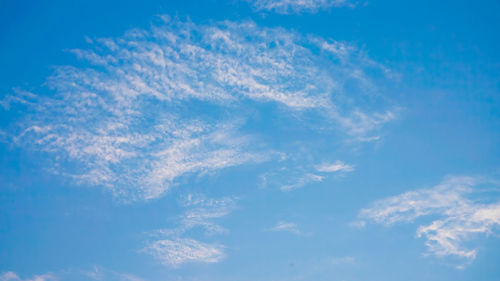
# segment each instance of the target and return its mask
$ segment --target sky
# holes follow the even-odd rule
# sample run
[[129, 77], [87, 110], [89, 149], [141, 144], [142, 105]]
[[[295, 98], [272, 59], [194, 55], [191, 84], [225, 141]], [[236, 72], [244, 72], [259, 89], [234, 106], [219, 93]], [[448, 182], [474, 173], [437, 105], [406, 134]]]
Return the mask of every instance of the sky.
[[496, 1], [289, 0], [121, 1], [14, 1], [0, 0], [0, 219], [0, 281], [102, 280], [107, 281], [235, 281], [336, 280], [340, 281], [455, 280], [500, 280], [500, 51], [500, 3]]

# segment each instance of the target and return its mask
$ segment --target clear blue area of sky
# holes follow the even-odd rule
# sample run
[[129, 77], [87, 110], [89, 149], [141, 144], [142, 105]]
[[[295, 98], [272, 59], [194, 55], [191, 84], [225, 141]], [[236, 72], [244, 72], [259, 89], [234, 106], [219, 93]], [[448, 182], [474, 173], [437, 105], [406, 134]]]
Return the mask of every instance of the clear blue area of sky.
[[[415, 238], [415, 224], [400, 224], [390, 227], [374, 224], [361, 229], [350, 226], [360, 211], [374, 201], [410, 190], [435, 186], [447, 175], [478, 175], [496, 178], [500, 173], [500, 1], [400, 1], [374, 0], [352, 8], [333, 8], [313, 13], [285, 15], [255, 12], [245, 1], [169, 1], [102, 1], [91, 0], [83, 1], [0, 1], [0, 98], [12, 94], [15, 87], [46, 95], [52, 92], [43, 85], [57, 65], [85, 65], [66, 50], [87, 47], [86, 38], [119, 37], [133, 28], [148, 28], [157, 15], [166, 14], [204, 24], [226, 20], [236, 21], [251, 20], [260, 26], [277, 27], [355, 44], [372, 58], [400, 74], [400, 79], [383, 89], [391, 103], [401, 108], [398, 118], [384, 126], [380, 142], [351, 145], [334, 139], [318, 140], [314, 132], [299, 128], [279, 131], [269, 141], [279, 143], [295, 134], [299, 140], [311, 145], [321, 142], [324, 149], [313, 153], [355, 165], [355, 172], [317, 182], [291, 192], [260, 187], [260, 175], [272, 169], [273, 163], [236, 166], [205, 175], [184, 178], [162, 197], [151, 201], [126, 204], [118, 202], [104, 188], [76, 184], [68, 178], [47, 172], [45, 159], [52, 157], [50, 153], [29, 150], [6, 141], [0, 142], [0, 272], [12, 271], [26, 279], [38, 274], [74, 269], [91, 270], [95, 266], [132, 274], [148, 280], [472, 280], [500, 280], [500, 240], [497, 235], [482, 235], [473, 242], [478, 251], [477, 258], [463, 269], [457, 270], [451, 258], [424, 255], [427, 250], [423, 238]], [[175, 268], [163, 266], [150, 256], [141, 252], [150, 231], [176, 226], [175, 218], [184, 212], [177, 202], [186, 193], [201, 193], [212, 199], [236, 195], [238, 207], [220, 222], [230, 231], [221, 237], [208, 237], [208, 241], [223, 242], [227, 256], [219, 263], [189, 263]], [[292, 221], [299, 225], [304, 235], [266, 231], [279, 221]], [[0, 109], [0, 129], [8, 132], [19, 118], [19, 112]], [[264, 116], [249, 129], [265, 133], [274, 130], [265, 126], [272, 116]]]

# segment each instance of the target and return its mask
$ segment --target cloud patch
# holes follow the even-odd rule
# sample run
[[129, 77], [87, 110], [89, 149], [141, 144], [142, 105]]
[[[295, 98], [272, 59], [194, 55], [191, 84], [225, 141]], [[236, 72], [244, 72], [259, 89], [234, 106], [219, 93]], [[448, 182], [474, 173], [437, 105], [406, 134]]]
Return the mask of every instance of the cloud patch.
[[299, 178], [298, 179], [297, 181], [291, 184], [282, 185], [280, 188], [283, 191], [290, 191], [296, 189], [301, 188], [309, 184], [317, 182], [320, 182], [324, 180], [324, 177], [322, 176], [310, 173], [308, 173], [303, 176]]
[[291, 222], [283, 221], [279, 221], [272, 227], [266, 230], [273, 232], [288, 232], [297, 235], [303, 235], [303, 233], [299, 228], [297, 224]]
[[16, 274], [16, 273], [9, 271], [10, 272], [6, 272], [1, 275], [0, 276], [0, 281], [57, 281], [58, 279], [53, 275], [49, 273], [41, 275], [36, 275], [31, 278], [27, 279], [23, 279]]
[[227, 215], [235, 208], [235, 199], [227, 197], [220, 199], [208, 199], [203, 196], [190, 194], [182, 201], [182, 205], [189, 209], [180, 217], [178, 226], [170, 229], [162, 229], [152, 234], [157, 238], [147, 244], [143, 251], [153, 256], [163, 264], [172, 267], [177, 267], [182, 264], [190, 262], [207, 263], [215, 263], [220, 261], [226, 256], [223, 245], [216, 243], [207, 243], [188, 237], [191, 230], [196, 229], [202, 229], [205, 236], [211, 236], [225, 233], [228, 231], [214, 221]]
[[146, 251], [159, 260], [162, 264], [175, 267], [183, 263], [189, 262], [216, 263], [223, 259], [225, 256], [222, 246], [215, 244], [209, 244], [188, 238], [179, 238], [175, 239], [164, 239], [153, 242], [148, 247]]
[[252, 136], [245, 134], [242, 128], [248, 118], [244, 112], [250, 108], [257, 111], [266, 104], [279, 108], [281, 114], [296, 116], [313, 113], [322, 127], [340, 131], [347, 137], [359, 140], [372, 140], [380, 138], [375, 132], [383, 125], [397, 117], [392, 109], [381, 112], [371, 112], [359, 106], [357, 101], [378, 95], [379, 91], [369, 73], [379, 72], [386, 78], [387, 69], [369, 59], [364, 53], [348, 43], [311, 36], [304, 36], [282, 28], [269, 28], [261, 27], [252, 22], [220, 22], [203, 25], [162, 16], [160, 22], [152, 25], [150, 29], [134, 29], [117, 38], [89, 39], [90, 48], [71, 50], [81, 61], [84, 66], [58, 66], [47, 82], [52, 94], [37, 96], [30, 92], [18, 90], [1, 103], [5, 109], [11, 108], [14, 101], [30, 107], [15, 129], [8, 132], [17, 145], [50, 154], [52, 171], [69, 177], [80, 183], [105, 187], [117, 197], [126, 200], [148, 200], [162, 196], [183, 177], [208, 174], [230, 167], [269, 160], [272, 154], [265, 144], [256, 146]]
[[354, 171], [354, 166], [352, 165], [346, 164], [339, 160], [336, 161], [332, 163], [322, 163], [322, 164], [315, 167], [318, 172], [328, 173], [343, 172], [350, 172]]
[[319, 11], [317, 10], [321, 10], [333, 7], [352, 7], [356, 5], [350, 0], [246, 0], [250, 2], [254, 9], [258, 11], [270, 11], [275, 12], [279, 14], [308, 13], [314, 13]]
[[53, 281], [66, 280], [70, 281], [77, 280], [84, 280], [107, 281], [147, 281], [140, 277], [127, 273], [118, 272], [99, 266], [94, 266], [92, 270], [81, 270], [72, 268], [64, 270], [60, 270], [56, 272], [52, 273], [48, 273], [40, 275], [36, 275], [31, 278], [26, 279], [22, 279], [19, 275], [14, 272], [6, 272], [0, 275], [0, 281]]
[[[423, 217], [438, 217], [427, 224], [423, 224], [419, 226], [416, 233], [417, 237], [426, 239], [425, 243], [431, 253], [437, 256], [454, 256], [473, 261], [477, 254], [477, 250], [468, 248], [464, 244], [479, 235], [492, 235], [498, 232], [500, 225], [500, 204], [498, 190], [489, 188], [496, 185], [493, 181], [485, 181], [476, 177], [451, 177], [431, 188], [411, 191], [392, 197], [374, 202], [371, 207], [361, 210], [359, 214], [360, 219], [372, 221], [389, 226], [401, 222], [409, 223]], [[490, 187], [482, 188], [485, 183]]]

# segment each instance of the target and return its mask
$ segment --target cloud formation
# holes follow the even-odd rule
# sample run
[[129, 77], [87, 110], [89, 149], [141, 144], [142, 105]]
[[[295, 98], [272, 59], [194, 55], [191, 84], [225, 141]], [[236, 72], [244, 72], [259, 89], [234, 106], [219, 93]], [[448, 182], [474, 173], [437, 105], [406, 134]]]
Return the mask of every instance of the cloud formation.
[[198, 228], [204, 230], [205, 236], [211, 236], [217, 234], [221, 234], [227, 232], [224, 228], [214, 222], [215, 219], [221, 218], [229, 214], [235, 207], [235, 199], [227, 197], [220, 199], [208, 199], [203, 196], [189, 194], [182, 203], [188, 209], [179, 219], [180, 223], [176, 228], [159, 230], [155, 234], [158, 238], [149, 243], [144, 251], [156, 258], [163, 264], [167, 266], [176, 267], [187, 262], [215, 263], [220, 261], [225, 257], [224, 246], [217, 243], [205, 243], [192, 238], [186, 237], [188, 231]]
[[281, 14], [304, 13], [314, 13], [320, 10], [333, 7], [341, 7], [346, 6], [351, 7], [355, 6], [353, 2], [349, 0], [247, 0], [252, 5], [255, 10], [260, 11], [264, 10], [267, 11], [272, 11]]
[[322, 176], [310, 173], [308, 173], [304, 175], [297, 179], [297, 181], [291, 184], [282, 185], [280, 188], [283, 191], [289, 191], [303, 187], [306, 185], [316, 182], [320, 182], [324, 180], [324, 177]]
[[19, 277], [16, 273], [10, 271], [0, 275], [0, 281], [54, 281], [58, 280], [54, 275], [50, 274], [36, 275], [29, 279], [23, 279]]
[[[477, 249], [467, 249], [463, 244], [480, 234], [490, 235], [495, 233], [499, 230], [500, 222], [500, 201], [498, 201], [498, 190], [480, 189], [481, 184], [494, 184], [475, 177], [451, 177], [432, 188], [411, 191], [392, 197], [374, 202], [371, 207], [361, 210], [358, 216], [362, 219], [371, 220], [386, 225], [390, 225], [400, 222], [412, 222], [419, 218], [427, 216], [438, 217], [429, 224], [420, 225], [417, 230], [417, 237], [422, 237], [426, 239], [426, 244], [431, 254], [439, 256], [455, 256], [471, 260], [477, 256]], [[490, 193], [484, 196], [488, 192], [493, 192], [494, 196]], [[492, 200], [495, 197], [497, 201]]]
[[94, 266], [92, 270], [82, 270], [70, 268], [71, 269], [62, 270], [52, 273], [48, 273], [40, 275], [36, 275], [31, 278], [27, 279], [23, 279], [18, 276], [15, 272], [10, 271], [0, 275], [0, 281], [53, 281], [66, 280], [70, 281], [77, 280], [84, 280], [107, 281], [145, 281], [145, 279], [139, 277], [132, 274], [126, 273], [118, 272], [99, 266]]
[[303, 235], [302, 231], [300, 231], [299, 227], [295, 223], [284, 221], [278, 221], [276, 225], [268, 229], [268, 231], [275, 232], [287, 232], [298, 235]]
[[73, 280], [77, 277], [79, 281], [83, 275], [84, 276], [91, 280], [102, 281], [147, 281], [140, 277], [127, 273], [118, 272], [99, 266], [94, 266], [92, 270], [83, 271], [81, 270], [67, 270], [60, 273], [59, 276], [64, 280]]
[[324, 161], [319, 164], [303, 164], [310, 160], [300, 157], [296, 157], [296, 159], [286, 159], [282, 161], [289, 160], [287, 166], [279, 167], [276, 169], [268, 171], [260, 176], [261, 183], [261, 187], [274, 186], [278, 186], [283, 191], [291, 191], [312, 184], [322, 182], [332, 176], [342, 176], [355, 170], [354, 165], [347, 164], [339, 160], [332, 162], [328, 161]]
[[320, 165], [316, 165], [316, 170], [319, 172], [327, 173], [344, 172], [350, 172], [354, 171], [354, 166], [352, 165], [346, 164], [339, 160], [338, 160], [333, 163], [323, 163]]
[[230, 167], [269, 160], [271, 153], [262, 146], [252, 145], [252, 136], [243, 133], [241, 129], [247, 118], [244, 113], [249, 107], [257, 110], [267, 103], [281, 109], [280, 113], [293, 115], [311, 113], [318, 115], [325, 128], [342, 132], [348, 137], [360, 140], [377, 140], [376, 129], [395, 118], [394, 109], [383, 112], [368, 112], [357, 106], [357, 100], [379, 92], [368, 73], [379, 72], [385, 76], [387, 69], [371, 60], [361, 51], [347, 43], [310, 36], [305, 36], [280, 28], [263, 28], [252, 22], [222, 22], [203, 25], [162, 16], [162, 21], [147, 30], [133, 29], [121, 37], [90, 40], [91, 48], [72, 50], [82, 61], [85, 66], [59, 66], [47, 82], [54, 95], [38, 96], [20, 90], [1, 104], [8, 109], [16, 101], [31, 107], [13, 138], [18, 145], [50, 153], [54, 172], [69, 176], [81, 183], [107, 187], [115, 196], [129, 200], [157, 198], [166, 192], [181, 177], [206, 174]]
[[203, 242], [188, 238], [178, 238], [176, 239], [164, 239], [156, 241], [149, 245], [147, 249], [150, 254], [156, 258], [163, 264], [169, 266], [174, 266], [174, 267], [186, 262], [191, 262], [214, 263], [219, 261], [225, 257], [222, 246], [215, 244], [201, 243]]

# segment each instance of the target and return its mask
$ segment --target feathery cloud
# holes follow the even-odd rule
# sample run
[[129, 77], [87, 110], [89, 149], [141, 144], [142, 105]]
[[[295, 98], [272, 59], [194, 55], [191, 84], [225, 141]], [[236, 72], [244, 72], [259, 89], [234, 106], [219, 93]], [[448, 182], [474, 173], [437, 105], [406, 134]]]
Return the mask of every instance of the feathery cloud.
[[303, 13], [303, 12], [310, 13], [314, 13], [319, 10], [334, 7], [341, 7], [345, 6], [352, 7], [356, 4], [349, 0], [247, 0], [252, 5], [255, 10], [260, 11], [264, 10], [268, 11], [272, 11], [280, 14]]
[[276, 225], [268, 229], [268, 231], [275, 232], [287, 232], [298, 235], [303, 235], [302, 231], [299, 228], [297, 224], [291, 222], [283, 221], [279, 221]]
[[278, 167], [277, 169], [268, 171], [260, 176], [261, 183], [261, 187], [274, 186], [278, 186], [283, 191], [290, 191], [301, 188], [310, 184], [322, 182], [326, 179], [333, 176], [342, 176], [350, 172], [354, 171], [354, 165], [347, 164], [339, 160], [332, 162], [327, 161], [319, 162], [322, 164], [308, 164], [306, 159], [298, 156], [297, 158], [289, 161], [291, 163], [284, 163], [288, 166]]
[[164, 239], [152, 242], [145, 250], [165, 265], [174, 267], [186, 262], [192, 262], [213, 263], [218, 262], [223, 259], [225, 255], [222, 246], [215, 244], [211, 244], [203, 243], [193, 239], [187, 238], [178, 238], [174, 239]]
[[157, 259], [164, 265], [175, 267], [187, 262], [215, 263], [220, 261], [225, 257], [224, 246], [216, 243], [206, 243], [190, 238], [185, 237], [187, 232], [194, 228], [203, 228], [205, 235], [210, 236], [227, 232], [224, 228], [214, 222], [215, 219], [221, 218], [229, 214], [235, 207], [235, 199], [227, 197], [220, 199], [209, 199], [203, 196], [189, 194], [180, 204], [189, 209], [179, 218], [179, 226], [171, 229], [161, 229], [154, 234], [159, 237], [148, 244], [144, 251]]
[[[378, 91], [367, 73], [377, 71], [385, 73], [386, 69], [370, 60], [362, 51], [347, 43], [310, 36], [304, 36], [282, 28], [263, 28], [252, 22], [222, 22], [205, 25], [163, 17], [163, 21], [147, 30], [133, 29], [121, 37], [89, 40], [93, 48], [73, 50], [74, 54], [89, 65], [83, 66], [59, 66], [47, 82], [54, 95], [44, 97], [21, 91], [3, 103], [3, 107], [9, 107], [11, 102], [18, 100], [32, 108], [19, 125], [12, 139], [19, 145], [51, 154], [53, 171], [74, 178], [77, 182], [106, 187], [117, 197], [127, 200], [145, 200], [157, 198], [170, 189], [180, 177], [206, 174], [230, 167], [269, 160], [270, 152], [252, 144], [252, 137], [242, 133], [241, 128], [247, 118], [242, 112], [249, 107], [258, 109], [264, 104], [270, 103], [282, 109], [284, 114], [297, 114], [312, 112], [318, 115], [326, 127], [339, 130], [349, 137], [361, 140], [378, 139], [373, 133], [384, 124], [396, 117], [392, 110], [383, 113], [363, 111], [354, 101]], [[318, 176], [309, 176], [309, 180], [319, 180]]]
[[308, 173], [301, 177], [295, 182], [291, 184], [283, 185], [281, 186], [281, 190], [284, 191], [289, 191], [300, 188], [308, 184], [316, 182], [320, 182], [323, 181], [324, 177], [322, 176], [310, 173]]
[[52, 273], [48, 273], [40, 275], [36, 275], [31, 278], [27, 279], [23, 279], [18, 276], [15, 272], [7, 272], [1, 275], [0, 276], [0, 281], [51, 281], [66, 280], [70, 281], [75, 280], [84, 280], [107, 281], [145, 281], [145, 279], [139, 277], [132, 274], [119, 272], [95, 265], [92, 270], [83, 270], [72, 268], [63, 270], [59, 270]]
[[41, 275], [36, 275], [29, 279], [23, 279], [19, 277], [16, 273], [10, 271], [8, 272], [3, 273], [5, 274], [0, 275], [0, 281], [54, 281], [58, 280], [55, 276], [49, 273]]
[[411, 191], [392, 197], [374, 202], [371, 207], [361, 210], [359, 214], [360, 219], [372, 220], [378, 223], [389, 225], [400, 222], [412, 222], [420, 217], [429, 216], [435, 216], [439, 217], [429, 224], [418, 226], [417, 237], [422, 237], [426, 239], [426, 245], [431, 253], [438, 256], [455, 256], [464, 258], [471, 261], [477, 256], [477, 250], [464, 247], [464, 243], [480, 234], [489, 235], [495, 233], [500, 225], [500, 201], [492, 201], [493, 197], [484, 198], [480, 196], [484, 191], [478, 187], [485, 183], [480, 178], [472, 177], [452, 177], [445, 180], [433, 188]]
[[146, 281], [142, 278], [128, 273], [117, 272], [100, 266], [94, 266], [92, 270], [73, 270], [75, 269], [63, 271], [60, 275], [62, 280], [73, 280], [78, 277], [79, 281], [82, 275], [92, 280], [101, 281], [114, 281], [112, 280], [121, 281]]
[[316, 170], [319, 172], [329, 173], [340, 172], [350, 172], [354, 171], [354, 167], [355, 166], [346, 164], [339, 160], [338, 160], [333, 163], [323, 163], [320, 165], [316, 165]]

